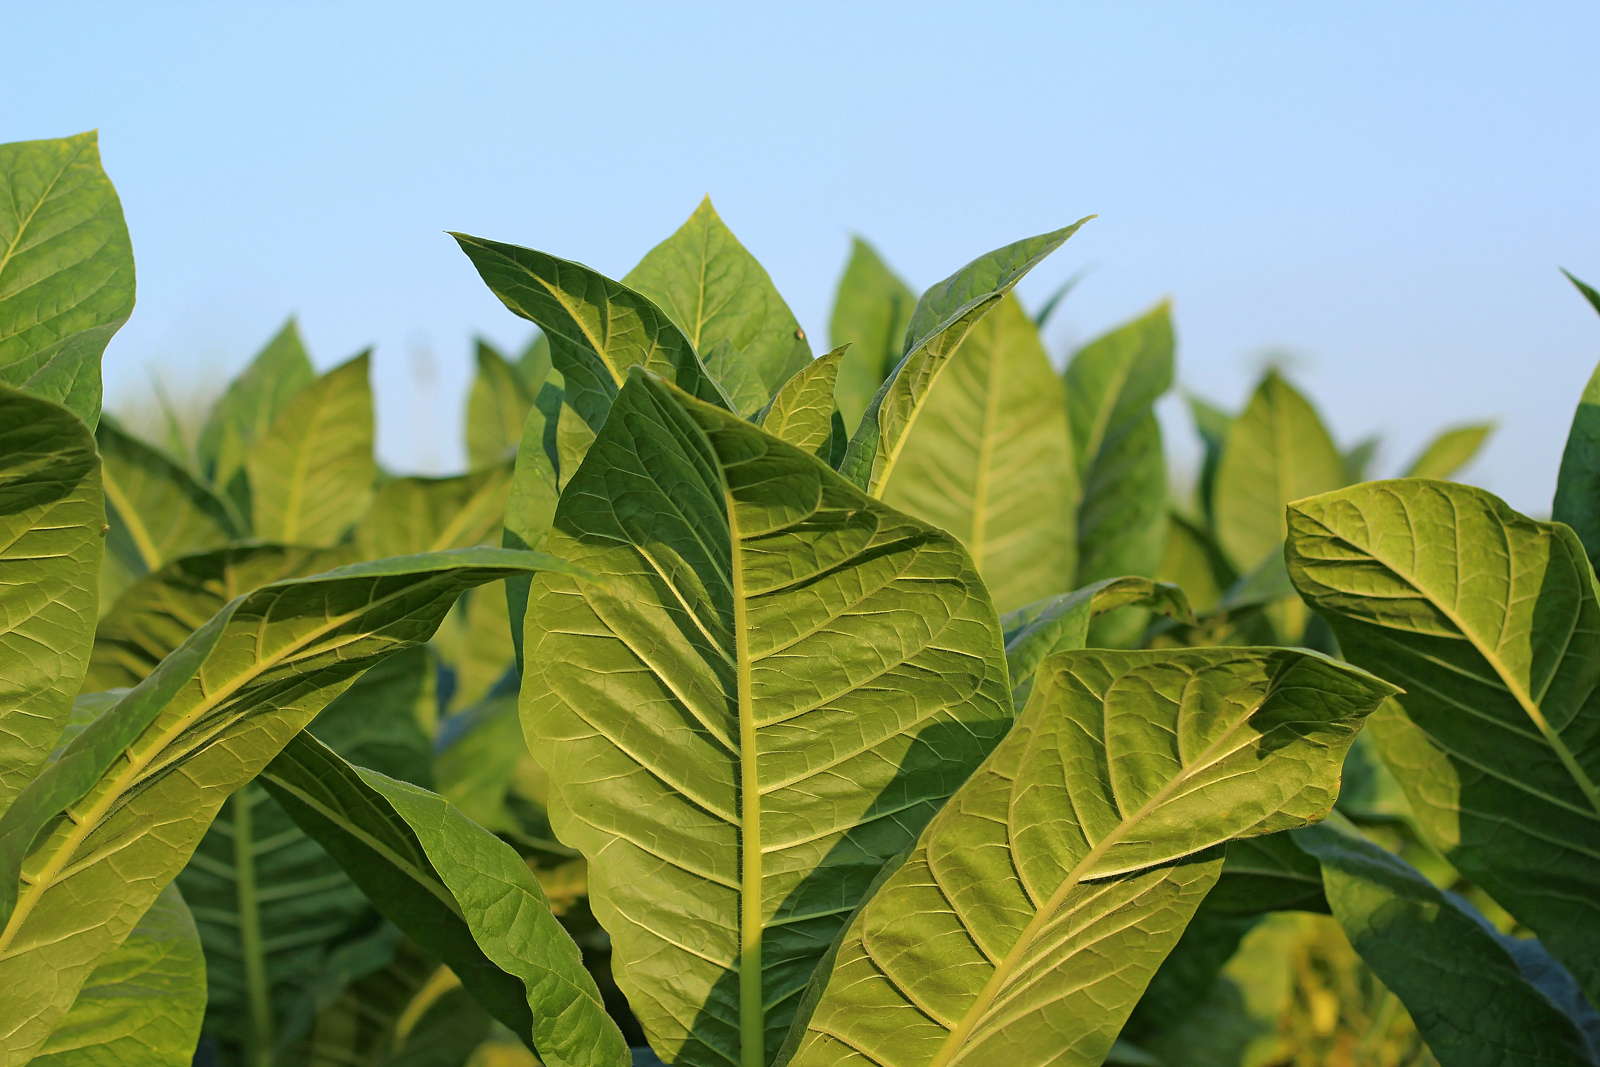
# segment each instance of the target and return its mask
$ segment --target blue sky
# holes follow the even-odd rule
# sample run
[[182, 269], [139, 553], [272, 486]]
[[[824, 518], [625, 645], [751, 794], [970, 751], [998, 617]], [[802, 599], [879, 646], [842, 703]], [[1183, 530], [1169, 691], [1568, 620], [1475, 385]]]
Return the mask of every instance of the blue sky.
[[[152, 373], [180, 392], [223, 380], [293, 311], [322, 367], [375, 343], [382, 457], [396, 468], [440, 471], [460, 461], [457, 427], [474, 332], [511, 345], [527, 331], [491, 298], [442, 230], [456, 229], [545, 249], [620, 275], [710, 192], [724, 218], [767, 266], [809, 332], [820, 340], [850, 233], [862, 232], [920, 289], [983, 250], [1093, 212], [1101, 215], [1023, 287], [1035, 299], [1075, 271], [1090, 270], [1051, 331], [1057, 353], [1170, 294], [1175, 299], [1183, 384], [1237, 407], [1268, 350], [1281, 349], [1342, 440], [1383, 431], [1385, 470], [1397, 468], [1436, 426], [1483, 416], [1500, 420], [1499, 434], [1468, 476], [1528, 511], [1545, 512], [1570, 411], [1600, 352], [1600, 324], [1556, 270], [1600, 279], [1600, 136], [1594, 124], [1596, 3], [1173, 3], [795, 4], [281, 2], [259, 5], [96, 1], [10, 10], [0, 142], [100, 128], [104, 158], [123, 198], [139, 264], [139, 307], [106, 356], [110, 405], [147, 397]], [[1170, 404], [1172, 452], [1192, 456], [1188, 421]]]

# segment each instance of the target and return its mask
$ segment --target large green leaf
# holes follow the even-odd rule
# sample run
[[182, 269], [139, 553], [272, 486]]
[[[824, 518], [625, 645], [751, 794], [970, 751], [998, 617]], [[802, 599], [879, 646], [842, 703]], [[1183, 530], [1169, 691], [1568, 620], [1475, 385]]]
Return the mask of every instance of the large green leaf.
[[236, 521], [223, 501], [172, 458], [121, 429], [114, 421], [106, 417], [95, 432], [101, 458], [108, 530], [105, 559], [100, 572], [101, 611], [109, 609], [119, 594], [136, 579], [181, 555], [224, 545], [237, 536]]
[[630, 368], [638, 365], [673, 381], [697, 397], [728, 407], [729, 403], [706, 370], [690, 341], [666, 313], [642, 294], [583, 265], [529, 249], [459, 234], [453, 235], [492, 292], [514, 313], [537, 324], [550, 342], [553, 366], [562, 376], [565, 402], [593, 432], [599, 429]]
[[627, 1064], [628, 1056], [622, 1034], [605, 1013], [594, 981], [582, 966], [578, 949], [553, 916], [535, 877], [513, 849], [427, 790], [344, 762], [331, 750], [303, 734], [292, 741], [266, 771], [263, 781], [283, 806], [335, 856], [380, 909], [426, 949], [450, 966], [479, 1001], [554, 1067]]
[[[1167, 540], [1168, 490], [1160, 427], [1153, 412], [1154, 404], [1172, 385], [1175, 344], [1169, 306], [1165, 301], [1147, 313], [1079, 349], [1066, 369], [1066, 402], [1082, 490], [1077, 514], [1078, 566], [1074, 586], [1122, 575], [1153, 576], [1161, 563]], [[1136, 637], [1143, 620], [1135, 614], [1116, 628], [1115, 643]]]
[[481, 338], [475, 345], [476, 373], [469, 390], [466, 414], [466, 448], [469, 463], [475, 467], [502, 462], [511, 455], [522, 438], [524, 424], [543, 380], [531, 381], [526, 379], [520, 366], [511, 362]]
[[43, 1044], [93, 966], [120, 942], [185, 862], [226, 797], [253, 777], [279, 748], [381, 656], [427, 639], [457, 594], [472, 585], [558, 562], [535, 554], [476, 549], [355, 565], [309, 578], [277, 583], [233, 600], [110, 709], [91, 722], [26, 788], [0, 820], [0, 988], [0, 1062], [23, 1061]]
[[196, 444], [203, 470], [220, 489], [228, 489], [245, 462], [250, 446], [265, 433], [292, 397], [315, 379], [315, 373], [300, 336], [297, 323], [291, 318], [232, 382], [212, 410]]
[[[1402, 476], [1443, 480], [1451, 478], [1474, 458], [1494, 429], [1494, 423], [1482, 422], [1459, 425], [1442, 431], [1429, 441], [1404, 472]], [[1358, 476], [1351, 481], [1361, 480]]]
[[1346, 474], [1343, 458], [1313, 406], [1274, 370], [1260, 382], [1244, 412], [1232, 422], [1217, 467], [1213, 503], [1213, 525], [1219, 545], [1241, 575], [1256, 569], [1268, 556], [1279, 552], [1285, 532], [1284, 506], [1292, 501], [1344, 486]]
[[1299, 592], [1330, 620], [1346, 657], [1404, 686], [1399, 715], [1374, 718], [1381, 753], [1405, 789], [1423, 835], [1464, 875], [1534, 931], [1575, 974], [1592, 999], [1600, 1000], [1600, 706], [1600, 614], [1591, 567], [1571, 529], [1522, 517], [1487, 492], [1449, 483], [1406, 480], [1369, 483], [1296, 503], [1290, 510], [1289, 570]]
[[936, 381], [971, 329], [990, 312], [1023, 276], [1089, 221], [1090, 216], [1062, 229], [1018, 241], [981, 256], [923, 294], [907, 326], [904, 354], [874, 395], [850, 441], [839, 470], [851, 481], [876, 496], [888, 481]]
[[1155, 652], [1060, 652], [1045, 662], [1025, 710], [1010, 734], [926, 828], [911, 854], [853, 918], [822, 981], [792, 1063], [798, 1067], [1008, 1065], [1099, 1065], [1154, 972], [1220, 874], [1224, 841], [1295, 827], [1325, 816], [1333, 804], [1341, 761], [1362, 720], [1392, 688], [1377, 679], [1312, 653], [1277, 649], [1198, 649]]
[[1595, 1062], [1578, 1025], [1524, 977], [1512, 955], [1463, 900], [1439, 890], [1402, 859], [1354, 833], [1325, 825], [1294, 831], [1295, 841], [1319, 861], [1331, 910], [1358, 952], [1388, 988], [1401, 998], [1442, 1067], [1500, 1067], [1507, 1064], [1593, 1066]]
[[370, 355], [364, 352], [303, 388], [251, 448], [246, 462], [253, 532], [262, 539], [289, 544], [333, 544], [367, 511], [378, 472], [374, 455], [373, 399], [369, 377]]
[[1560, 464], [1551, 518], [1571, 526], [1579, 536], [1591, 560], [1600, 559], [1600, 366], [1596, 367], [1586, 385], [1573, 418]]
[[863, 238], [853, 237], [850, 254], [836, 290], [829, 327], [829, 344], [835, 348], [849, 346], [840, 367], [836, 396], [847, 429], [853, 433], [876, 393], [902, 355], [905, 335], [916, 300], [914, 294]]
[[549, 773], [555, 832], [590, 858], [590, 905], [613, 938], [619, 982], [655, 1047], [669, 1062], [724, 1061], [758, 1067], [777, 1049], [812, 969], [884, 861], [902, 849], [1011, 723], [999, 624], [970, 560], [954, 539], [872, 500], [809, 455], [637, 371], [561, 500], [546, 547], [595, 576], [588, 580], [536, 576], [529, 605], [521, 713], [533, 753]]
[[87, 668], [97, 611], [96, 569], [102, 553], [104, 520], [99, 466], [91, 433], [77, 417], [55, 404], [0, 385], [0, 812], [10, 804], [57, 742]]
[[67, 138], [0, 145], [0, 382], [58, 403], [92, 427], [99, 416], [101, 396], [100, 359], [109, 340], [131, 314], [135, 292], [132, 251], [120, 203], [101, 167], [96, 133], [90, 132]]
[[835, 389], [842, 362], [848, 355], [847, 349], [835, 349], [804, 366], [783, 384], [755, 421], [767, 432], [827, 462], [835, 446], [843, 444], [835, 403]]
[[193, 918], [176, 886], [167, 886], [119, 946], [105, 957], [85, 982], [71, 1008], [37, 1056], [27, 1062], [34, 1067], [190, 1067], [206, 1002], [206, 966]]
[[762, 408], [784, 383], [811, 360], [811, 352], [803, 331], [764, 269], [728, 229], [706, 197], [680, 229], [650, 251], [622, 281], [648, 298], [680, 327], [738, 412], [749, 415]]
[[880, 482], [879, 494], [888, 503], [956, 535], [968, 549], [1002, 613], [1073, 585], [1078, 568], [1076, 533], [1079, 485], [1062, 388], [1036, 329], [1015, 297], [1008, 294], [968, 331], [951, 356], [946, 371], [931, 384], [890, 476]]

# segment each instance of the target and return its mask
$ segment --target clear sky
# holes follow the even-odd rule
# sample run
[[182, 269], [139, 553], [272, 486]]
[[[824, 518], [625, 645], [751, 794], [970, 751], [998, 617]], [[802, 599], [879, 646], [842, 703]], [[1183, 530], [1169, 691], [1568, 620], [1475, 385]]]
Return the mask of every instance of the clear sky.
[[[1594, 123], [1600, 3], [1572, 2], [1110, 3], [560, 3], [275, 2], [267, 4], [92, 0], [7, 5], [0, 142], [100, 129], [104, 160], [122, 195], [138, 259], [139, 307], [106, 356], [110, 406], [147, 397], [152, 373], [180, 393], [227, 377], [293, 312], [320, 367], [376, 344], [381, 456], [395, 468], [440, 471], [460, 461], [458, 424], [474, 332], [513, 345], [528, 331], [490, 296], [442, 230], [456, 229], [544, 249], [620, 275], [705, 195], [767, 267], [818, 344], [851, 232], [866, 234], [918, 289], [989, 248], [1093, 212], [1101, 215], [1023, 286], [1035, 300], [1078, 269], [1090, 270], [1051, 330], [1057, 353], [1170, 294], [1176, 302], [1182, 384], [1236, 408], [1270, 348], [1293, 352], [1292, 370], [1345, 442], [1381, 430], [1384, 470], [1397, 468], [1436, 426], [1484, 416], [1501, 423], [1486, 455], [1467, 475], [1528, 511], [1545, 512], [1571, 407], [1600, 353], [1600, 324], [1556, 270], [1600, 280], [1600, 128]], [[1192, 456], [1188, 420], [1169, 404], [1171, 450]]]

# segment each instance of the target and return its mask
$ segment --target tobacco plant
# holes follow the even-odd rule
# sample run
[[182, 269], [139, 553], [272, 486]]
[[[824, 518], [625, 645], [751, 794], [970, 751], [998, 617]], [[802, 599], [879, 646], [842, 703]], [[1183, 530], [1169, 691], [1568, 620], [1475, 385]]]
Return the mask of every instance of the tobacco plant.
[[916, 296], [864, 241], [853, 244], [822, 355], [708, 200], [621, 280], [521, 245], [454, 235], [493, 295], [538, 330], [516, 357], [478, 341], [461, 476], [405, 478], [376, 465], [366, 354], [318, 376], [291, 321], [224, 392], [192, 438], [174, 417], [157, 445], [100, 414], [99, 358], [133, 304], [132, 257], [119, 205], [89, 135], [0, 150], [0, 675], [0, 1064], [596, 1065], [949, 1067], [986, 1064], [1599, 1063], [1600, 615], [1590, 550], [1600, 546], [1600, 385], [1590, 383], [1563, 461], [1553, 523], [1532, 520], [1450, 477], [1486, 438], [1483, 423], [1447, 430], [1396, 481], [1362, 482], [1376, 445], [1341, 448], [1282, 373], [1269, 372], [1238, 416], [1191, 397], [1205, 458], [1190, 491], [1169, 474], [1154, 405], [1174, 384], [1175, 335], [1168, 303], [1082, 347], [1057, 371], [1043, 337], [1066, 286], [1030, 316], [1013, 287], [1089, 220], [993, 250]]

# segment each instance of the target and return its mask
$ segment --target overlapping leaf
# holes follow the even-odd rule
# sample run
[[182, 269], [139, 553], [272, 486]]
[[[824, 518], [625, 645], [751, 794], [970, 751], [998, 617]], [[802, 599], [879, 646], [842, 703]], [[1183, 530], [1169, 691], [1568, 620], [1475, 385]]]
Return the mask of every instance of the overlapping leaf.
[[1600, 749], [1600, 615], [1592, 568], [1570, 528], [1526, 519], [1486, 492], [1448, 483], [1408, 480], [1370, 483], [1298, 502], [1290, 510], [1289, 574], [1304, 597], [1330, 620], [1347, 657], [1404, 687], [1400, 715], [1374, 718], [1380, 750], [1402, 784], [1425, 837], [1463, 873], [1531, 929], [1574, 973], [1592, 999], [1600, 999]]
[[0, 1062], [23, 1061], [43, 1044], [92, 968], [121, 941], [185, 862], [224, 799], [247, 781], [301, 728], [380, 656], [426, 639], [461, 589], [523, 570], [557, 563], [536, 554], [480, 549], [356, 565], [310, 578], [281, 582], [233, 600], [118, 702], [79, 733], [26, 788], [0, 820], [0, 981], [8, 994], [0, 1004]]
[[562, 498], [546, 548], [595, 576], [589, 580], [537, 576], [529, 604], [522, 713], [531, 748], [550, 776], [555, 831], [590, 858], [590, 903], [614, 941], [618, 980], [657, 1051], [671, 1062], [727, 1062], [758, 1067], [776, 1050], [810, 972], [886, 858], [901, 850], [1010, 724], [999, 624], [970, 562], [954, 539], [871, 500], [813, 458], [728, 414], [636, 372]]
[[118, 196], [101, 167], [96, 133], [90, 132], [67, 138], [0, 145], [0, 383], [60, 404], [92, 428], [99, 416], [101, 395], [100, 358], [108, 342], [132, 312], [135, 289], [133, 255]]
[[1506, 1064], [1592, 1067], [1597, 1061], [1577, 1023], [1526, 978], [1512, 955], [1468, 904], [1439, 890], [1397, 856], [1355, 834], [1325, 825], [1294, 832], [1295, 840], [1319, 861], [1331, 909], [1362, 958], [1404, 1003], [1442, 1067], [1501, 1067]]
[[55, 745], [87, 668], [97, 613], [95, 571], [102, 555], [104, 515], [94, 440], [81, 421], [62, 407], [0, 385], [0, 663], [0, 812], [8, 806]]
[[292, 741], [266, 771], [264, 782], [281, 804], [343, 864], [350, 875], [397, 925], [451, 967], [474, 996], [548, 1063], [573, 1067], [618, 1067], [629, 1062], [621, 1032], [606, 1014], [593, 980], [582, 966], [578, 949], [554, 918], [536, 879], [515, 851], [428, 790], [344, 763], [333, 751], [303, 734]]
[[950, 357], [947, 369], [930, 385], [889, 476], [880, 481], [879, 495], [888, 503], [956, 535], [970, 552], [1000, 611], [1006, 612], [1076, 584], [1079, 480], [1062, 388], [1036, 329], [1014, 296], [1006, 295], [966, 333]]
[[777, 391], [756, 421], [769, 433], [831, 464], [834, 458], [833, 453], [843, 447], [843, 425], [837, 414], [835, 403], [835, 389], [842, 362], [848, 355], [848, 349], [835, 349], [801, 368]]
[[791, 1060], [795, 1067], [1100, 1064], [1143, 989], [1222, 870], [1221, 844], [1230, 839], [1295, 827], [1326, 815], [1337, 792], [1339, 765], [1362, 720], [1392, 688], [1374, 678], [1312, 653], [1270, 649], [1218, 649], [1163, 652], [1061, 652], [1045, 662], [1027, 707], [1010, 734], [924, 831], [910, 855], [850, 921]]

